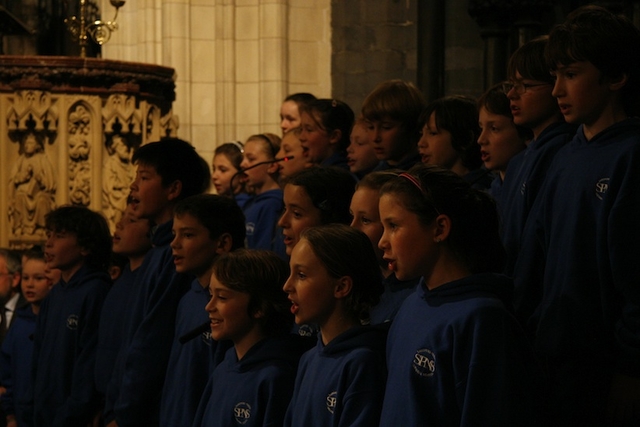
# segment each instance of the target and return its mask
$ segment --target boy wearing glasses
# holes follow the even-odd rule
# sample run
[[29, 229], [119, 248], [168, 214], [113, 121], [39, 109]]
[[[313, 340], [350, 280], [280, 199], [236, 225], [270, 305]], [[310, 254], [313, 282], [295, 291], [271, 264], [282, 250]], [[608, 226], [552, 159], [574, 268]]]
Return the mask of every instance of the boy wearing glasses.
[[527, 218], [539, 191], [550, 164], [558, 150], [570, 140], [575, 133], [576, 126], [565, 122], [552, 91], [554, 82], [545, 59], [544, 52], [549, 37], [543, 36], [528, 42], [515, 51], [509, 61], [508, 70], [509, 83], [506, 87], [514, 123], [531, 130], [534, 136], [525, 149], [510, 161], [502, 187], [501, 218], [503, 226], [502, 237], [507, 254], [505, 274], [512, 276], [515, 262], [520, 249], [522, 233]]
[[580, 126], [574, 138], [556, 154], [525, 227], [522, 249], [515, 268], [516, 294], [536, 295], [537, 306], [528, 320], [535, 333], [534, 344], [544, 363], [550, 380], [549, 394], [550, 412], [554, 426], [640, 426], [640, 270], [640, 223], [637, 218], [640, 207], [640, 86], [640, 30], [629, 20], [596, 6], [585, 6], [571, 13], [565, 22], [550, 33], [546, 56], [555, 79], [553, 94], [566, 121]]

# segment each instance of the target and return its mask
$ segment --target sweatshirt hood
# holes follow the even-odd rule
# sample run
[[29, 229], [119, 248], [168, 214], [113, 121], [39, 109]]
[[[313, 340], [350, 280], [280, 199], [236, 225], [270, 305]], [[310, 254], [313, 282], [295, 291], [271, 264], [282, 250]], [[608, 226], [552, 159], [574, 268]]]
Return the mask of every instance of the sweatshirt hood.
[[383, 325], [367, 326], [359, 326], [353, 327], [338, 336], [326, 345], [323, 344], [321, 334], [318, 334], [318, 339], [317, 346], [322, 354], [328, 356], [351, 350], [357, 348], [368, 348], [375, 351], [380, 351], [384, 353], [385, 349], [388, 326]]
[[492, 273], [482, 273], [473, 275], [451, 282], [447, 283], [432, 290], [428, 290], [423, 282], [419, 287], [418, 292], [422, 292], [422, 297], [428, 304], [438, 306], [445, 303], [452, 302], [481, 297], [492, 297], [500, 299], [507, 307], [511, 307], [513, 303], [513, 280], [506, 276]]
[[111, 284], [111, 280], [109, 274], [105, 271], [93, 269], [86, 265], [84, 265], [75, 273], [67, 283], [61, 278], [59, 284], [64, 287], [75, 287], [87, 281], [97, 279]]
[[267, 338], [255, 344], [244, 356], [241, 361], [237, 359], [237, 355], [234, 348], [229, 349], [228, 357], [232, 356], [232, 369], [238, 372], [245, 372], [251, 370], [254, 366], [266, 363], [272, 364], [275, 362], [296, 366], [302, 354], [310, 348], [312, 342], [307, 338], [291, 334], [285, 336], [272, 338]]
[[637, 133], [640, 129], [640, 118], [630, 118], [614, 124], [610, 126], [594, 136], [591, 140], [587, 140], [584, 134], [584, 125], [580, 125], [573, 141], [574, 143], [579, 145], [590, 144], [616, 144], [620, 138], [632, 133], [638, 134]]

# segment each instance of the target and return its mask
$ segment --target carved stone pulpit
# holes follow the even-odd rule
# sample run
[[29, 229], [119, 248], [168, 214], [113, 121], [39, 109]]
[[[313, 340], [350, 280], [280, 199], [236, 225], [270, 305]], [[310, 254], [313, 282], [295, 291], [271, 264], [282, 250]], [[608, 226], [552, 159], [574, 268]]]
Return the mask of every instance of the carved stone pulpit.
[[125, 207], [130, 184], [135, 172], [131, 159], [133, 152], [143, 144], [176, 135], [178, 120], [172, 113], [172, 103], [175, 98], [174, 69], [146, 64], [88, 58], [55, 57], [0, 56], [0, 214], [0, 246], [23, 248], [45, 241], [44, 219], [47, 213], [58, 206], [66, 204], [82, 205], [103, 213], [113, 230]]

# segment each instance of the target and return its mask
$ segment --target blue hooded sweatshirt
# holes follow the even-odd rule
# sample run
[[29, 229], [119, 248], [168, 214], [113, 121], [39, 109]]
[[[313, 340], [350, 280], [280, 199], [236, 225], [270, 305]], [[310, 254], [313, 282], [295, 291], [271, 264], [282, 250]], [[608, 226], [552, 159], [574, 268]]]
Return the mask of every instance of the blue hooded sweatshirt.
[[640, 378], [640, 261], [640, 223], [638, 217], [640, 203], [640, 119], [632, 118], [614, 124], [587, 141], [582, 126], [571, 142], [558, 152], [526, 224], [522, 248], [515, 270], [516, 308], [535, 335], [536, 350], [545, 357], [552, 379], [551, 389], [558, 398], [551, 401], [558, 404], [558, 413], [578, 422], [595, 423], [603, 422], [611, 379], [615, 372]]
[[193, 420], [203, 392], [214, 367], [213, 355], [216, 351], [217, 341], [213, 340], [209, 328], [198, 336], [184, 343], [180, 341], [181, 337], [201, 326], [209, 323], [209, 318], [205, 308], [210, 298], [208, 289], [203, 288], [198, 280], [194, 279], [191, 285], [191, 289], [182, 298], [179, 304], [176, 319], [176, 330], [164, 384], [160, 408], [160, 426], [173, 427], [190, 426]]
[[374, 426], [378, 423], [385, 384], [386, 373], [384, 355], [386, 329], [381, 327], [359, 326], [350, 329], [335, 338], [325, 346], [319, 334], [316, 347], [304, 354], [299, 365], [293, 397], [288, 409], [284, 425], [290, 427], [339, 426]]
[[277, 236], [277, 222], [284, 208], [283, 193], [281, 189], [276, 189], [267, 191], [256, 196], [244, 205], [243, 210], [245, 217], [247, 247], [253, 249], [260, 249], [273, 250], [275, 246], [275, 241]]
[[391, 325], [387, 345], [387, 365], [389, 369], [380, 426], [522, 426], [538, 427], [544, 424], [539, 416], [544, 413], [542, 376], [531, 346], [510, 308], [512, 283], [507, 277], [491, 274], [478, 274], [445, 284], [430, 291], [422, 282], [416, 292], [407, 298]]
[[501, 204], [502, 238], [507, 254], [507, 261], [505, 269], [505, 274], [511, 277], [521, 244], [522, 233], [528, 216], [542, 185], [551, 163], [558, 150], [568, 143], [575, 134], [576, 126], [563, 122], [559, 122], [549, 125], [536, 139], [531, 141], [526, 149], [510, 160], [505, 177], [501, 195]]
[[136, 283], [137, 293], [131, 298], [126, 327], [112, 378], [107, 389], [104, 417], [106, 424], [115, 419], [120, 427], [154, 426], [159, 424], [159, 406], [163, 385], [174, 337], [176, 312], [180, 299], [188, 290], [193, 279], [192, 275], [176, 273], [170, 243], [173, 239], [172, 232], [172, 220], [158, 226], [153, 230], [152, 241], [153, 248], [146, 254], [137, 274]]
[[297, 366], [300, 356], [308, 347], [308, 340], [294, 335], [288, 335], [281, 338], [267, 338], [257, 343], [239, 361], [234, 347], [227, 351], [224, 361], [216, 367], [203, 394], [193, 426], [197, 427], [242, 425], [247, 427], [256, 426], [280, 427], [292, 394]]
[[42, 303], [35, 329], [32, 372], [33, 388], [33, 426], [58, 426], [62, 427], [85, 426], [93, 419], [98, 409], [100, 397], [95, 387], [94, 374], [98, 336], [98, 327], [102, 306], [111, 285], [111, 280], [106, 272], [94, 270], [84, 265], [66, 282], [62, 280], [54, 286]]

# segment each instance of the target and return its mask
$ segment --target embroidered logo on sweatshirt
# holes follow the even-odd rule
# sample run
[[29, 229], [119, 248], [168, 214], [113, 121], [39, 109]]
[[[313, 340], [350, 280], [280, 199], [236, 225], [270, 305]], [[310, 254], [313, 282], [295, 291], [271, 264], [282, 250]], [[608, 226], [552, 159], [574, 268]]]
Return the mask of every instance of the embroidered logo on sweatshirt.
[[420, 349], [415, 354], [412, 362], [414, 371], [420, 376], [425, 377], [430, 377], [434, 375], [436, 367], [436, 359], [435, 354], [431, 351], [427, 349]]
[[238, 424], [242, 425], [246, 424], [249, 420], [251, 415], [251, 407], [248, 403], [244, 402], [240, 402], [235, 405], [234, 410], [234, 415], [235, 419]]
[[73, 315], [69, 315], [66, 321], [66, 327], [71, 330], [77, 330], [79, 322], [79, 318], [77, 315], [71, 314]]
[[332, 414], [333, 414], [335, 409], [337, 398], [337, 391], [333, 391], [327, 396], [326, 401], [327, 410]]
[[251, 222], [247, 222], [246, 225], [246, 236], [251, 236], [254, 234], [255, 228], [255, 223]]
[[313, 329], [310, 325], [304, 324], [299, 326], [298, 333], [300, 336], [307, 337], [311, 337], [313, 334]]
[[608, 191], [610, 178], [602, 178], [596, 183], [595, 194], [598, 199], [603, 200], [604, 194]]
[[205, 345], [210, 346], [212, 341], [211, 331], [207, 331], [203, 333], [202, 332], [201, 337], [202, 341]]
[[520, 194], [524, 196], [526, 189], [526, 184], [527, 184], [525, 180], [524, 182], [522, 182], [520, 189]]

